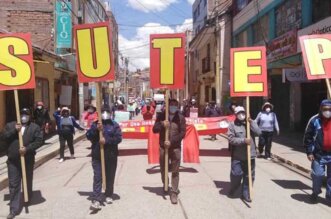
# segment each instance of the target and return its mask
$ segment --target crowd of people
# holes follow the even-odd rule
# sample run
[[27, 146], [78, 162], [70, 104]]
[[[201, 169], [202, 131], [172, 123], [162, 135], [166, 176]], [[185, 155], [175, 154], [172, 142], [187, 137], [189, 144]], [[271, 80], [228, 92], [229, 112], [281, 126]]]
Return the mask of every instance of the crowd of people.
[[[93, 191], [90, 209], [94, 211], [100, 210], [103, 202], [109, 204], [113, 202], [114, 186], [118, 155], [118, 146], [122, 140], [122, 134], [120, 126], [115, 120], [117, 110], [123, 110], [123, 104], [119, 102], [115, 109], [107, 105], [102, 106], [101, 115], [97, 114], [96, 108], [92, 105], [85, 106], [86, 111], [82, 117], [85, 125], [80, 125], [70, 113], [70, 109], [66, 107], [59, 108], [53, 115], [56, 121], [60, 144], [60, 162], [64, 162], [64, 150], [66, 141], [69, 148], [71, 158], [74, 158], [73, 136], [76, 129], [85, 130], [87, 139], [91, 142], [93, 177]], [[229, 197], [233, 196], [241, 188], [242, 199], [247, 202], [251, 202], [248, 178], [248, 159], [251, 159], [251, 175], [253, 182], [255, 178], [255, 158], [263, 157], [267, 160], [271, 159], [271, 148], [273, 135], [280, 133], [277, 117], [273, 110], [274, 106], [269, 102], [265, 102], [255, 119], [247, 118], [245, 107], [232, 103], [229, 107], [230, 113], [229, 117], [234, 119], [229, 124], [227, 135], [231, 157], [230, 186]], [[16, 121], [7, 123], [1, 135], [1, 139], [4, 140], [8, 158], [7, 162], [10, 194], [10, 212], [7, 218], [14, 218], [19, 212], [21, 200], [21, 155], [25, 156], [28, 193], [31, 201], [32, 194], [33, 169], [35, 160], [36, 150], [43, 145], [44, 135], [48, 133], [50, 122], [50, 117], [42, 102], [38, 102], [36, 109], [33, 113], [27, 108], [21, 109], [21, 124]], [[171, 177], [170, 200], [172, 204], [178, 204], [179, 184], [179, 169], [181, 157], [181, 143], [185, 136], [186, 130], [186, 117], [190, 116], [192, 108], [196, 108], [196, 102], [193, 98], [186, 106], [181, 107], [177, 99], [169, 99], [169, 118], [167, 122], [164, 108], [156, 114], [157, 104], [146, 100], [140, 109], [145, 120], [156, 118], [152, 131], [159, 134], [161, 181], [165, 185], [164, 167], [165, 159], [164, 155], [166, 148], [169, 152], [169, 160], [171, 164]], [[311, 162], [313, 187], [311, 197], [312, 202], [316, 202], [319, 195], [327, 166], [326, 199], [331, 202], [331, 100], [322, 100], [318, 114], [312, 117], [308, 123], [305, 131], [304, 140], [308, 160]], [[204, 111], [206, 117], [217, 117], [223, 114], [215, 102], [209, 102]], [[106, 182], [106, 190], [102, 195], [102, 182], [100, 148], [104, 144], [105, 156]], [[247, 145], [251, 145], [251, 158], [247, 157]], [[23, 137], [23, 145], [19, 144], [19, 132]], [[171, 136], [167, 141], [165, 135], [167, 128]], [[247, 137], [246, 130], [249, 126], [251, 131], [251, 136]], [[258, 137], [258, 148], [254, 141]], [[97, 120], [100, 115], [101, 121]]]

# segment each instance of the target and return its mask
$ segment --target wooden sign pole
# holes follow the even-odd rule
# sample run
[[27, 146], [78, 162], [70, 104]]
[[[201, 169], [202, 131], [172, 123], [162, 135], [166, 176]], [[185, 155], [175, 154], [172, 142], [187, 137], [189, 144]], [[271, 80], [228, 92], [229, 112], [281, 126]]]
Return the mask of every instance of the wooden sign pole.
[[330, 82], [329, 78], [324, 79], [326, 80], [326, 82], [328, 93], [328, 98], [331, 98], [331, 89]]
[[[250, 198], [252, 201], [253, 197], [252, 180], [251, 162], [251, 146], [249, 143], [247, 146], [247, 155], [248, 169], [248, 173], [249, 191]], [[246, 118], [246, 124], [247, 138], [250, 139], [251, 139], [250, 126], [249, 120], [250, 114], [250, 98], [248, 95], [246, 98], [246, 113], [247, 111]]]
[[[167, 193], [168, 189], [168, 167], [169, 161], [168, 150], [169, 149], [165, 148], [165, 172], [164, 185], [164, 189]], [[170, 90], [166, 89], [165, 102], [165, 121], [169, 121], [169, 91]], [[165, 131], [165, 141], [169, 141], [169, 127], [167, 127]]]
[[[25, 157], [24, 155], [20, 155], [21, 164], [22, 174], [23, 188], [24, 198], [24, 202], [28, 202], [29, 200], [27, 186], [26, 170], [25, 161]], [[16, 111], [17, 123], [20, 124], [21, 124], [21, 117], [20, 112], [18, 95], [18, 91], [16, 89], [14, 90], [15, 104]], [[19, 142], [19, 146], [20, 148], [24, 147], [23, 142], [22, 132], [20, 131], [18, 132]]]
[[[100, 82], [95, 82], [96, 86], [96, 106], [98, 114], [98, 121], [101, 125], [102, 124], [101, 111], [101, 86]], [[102, 144], [100, 144], [101, 165], [102, 173], [102, 186], [105, 191], [106, 188], [106, 182], [105, 165], [104, 147], [104, 145]], [[103, 136], [103, 132], [101, 131], [99, 131], [99, 139], [105, 138]]]

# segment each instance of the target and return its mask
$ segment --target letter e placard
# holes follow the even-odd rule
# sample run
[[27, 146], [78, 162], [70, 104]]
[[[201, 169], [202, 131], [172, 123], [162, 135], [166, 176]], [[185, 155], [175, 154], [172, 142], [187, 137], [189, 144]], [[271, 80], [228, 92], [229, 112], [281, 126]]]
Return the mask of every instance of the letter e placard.
[[112, 40], [109, 22], [103, 22], [99, 23], [91, 24], [76, 25], [74, 26], [75, 40], [77, 52], [77, 70], [78, 78], [80, 83], [95, 82], [110, 81], [114, 81], [114, 69], [112, 51]]
[[267, 96], [267, 79], [266, 56], [266, 47], [247, 47], [243, 48], [231, 48], [231, 57], [230, 76], [231, 84], [230, 88], [231, 92], [231, 96], [236, 97], [259, 96]]
[[33, 55], [31, 39], [31, 35], [26, 33], [18, 33], [16, 34], [0, 34], [0, 90], [30, 89], [35, 88], [35, 79], [33, 59]]
[[300, 37], [300, 44], [302, 49], [302, 53], [307, 74], [308, 80], [320, 79], [324, 79], [331, 78], [331, 34], [325, 34], [323, 35], [316, 35], [304, 36]]
[[161, 88], [176, 89], [180, 89], [184, 87], [185, 56], [185, 34], [156, 34], [150, 36], [150, 74], [151, 88]]

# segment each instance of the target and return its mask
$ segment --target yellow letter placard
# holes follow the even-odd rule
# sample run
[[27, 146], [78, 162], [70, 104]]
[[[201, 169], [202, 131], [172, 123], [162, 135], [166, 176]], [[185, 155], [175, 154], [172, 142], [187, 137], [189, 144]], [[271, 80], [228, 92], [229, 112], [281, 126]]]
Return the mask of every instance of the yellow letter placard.
[[267, 96], [267, 79], [266, 56], [266, 47], [247, 47], [243, 48], [231, 48], [231, 61], [230, 72], [231, 70], [230, 78], [231, 84], [230, 88], [231, 92], [231, 96], [235, 97], [254, 96]]
[[151, 88], [159, 88], [180, 89], [184, 87], [185, 56], [185, 34], [156, 34], [150, 36], [150, 60]]
[[77, 52], [77, 70], [78, 78], [80, 83], [93, 82], [97, 82], [114, 80], [114, 68], [112, 52], [112, 43], [109, 22], [103, 22], [99, 23], [91, 24], [76, 25], [74, 26], [75, 40]]
[[0, 34], [0, 90], [28, 89], [32, 89], [35, 88], [35, 80], [33, 60], [33, 53], [31, 41], [31, 35], [24, 33], [17, 33], [13, 34]]
[[300, 37], [300, 41], [305, 67], [307, 73], [307, 77], [309, 80], [320, 79], [331, 78], [331, 34], [326, 34], [322, 35], [316, 35], [304, 36]]

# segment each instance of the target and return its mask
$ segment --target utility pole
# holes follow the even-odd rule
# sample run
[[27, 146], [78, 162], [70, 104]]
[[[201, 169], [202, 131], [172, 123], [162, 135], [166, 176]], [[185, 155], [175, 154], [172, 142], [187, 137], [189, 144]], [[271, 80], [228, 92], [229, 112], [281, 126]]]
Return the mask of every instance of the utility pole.
[[129, 61], [128, 58], [125, 58], [125, 89], [126, 99], [125, 101], [128, 106], [128, 100], [129, 96], [128, 91], [128, 80], [129, 82], [128, 75], [128, 65]]
[[189, 32], [187, 29], [186, 34], [186, 69], [185, 67], [186, 71], [185, 78], [186, 78], [185, 83], [185, 99], [188, 99], [189, 97], [189, 73], [190, 63], [189, 59], [190, 61], [189, 52], [189, 47], [188, 42], [189, 42], [188, 38], [189, 36]]
[[[216, 96], [216, 103], [220, 108], [221, 102], [221, 98], [220, 79], [220, 42], [219, 35], [220, 37], [219, 30], [220, 32], [219, 19], [219, 12], [217, 8], [216, 13], [216, 27], [215, 31], [216, 47], [216, 65], [215, 74], [216, 72], [215, 78]], [[219, 0], [215, 0], [215, 6], [216, 8], [219, 4]]]

